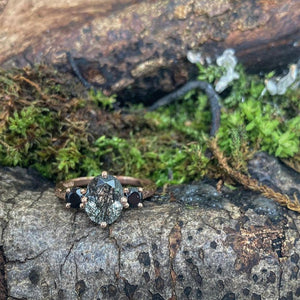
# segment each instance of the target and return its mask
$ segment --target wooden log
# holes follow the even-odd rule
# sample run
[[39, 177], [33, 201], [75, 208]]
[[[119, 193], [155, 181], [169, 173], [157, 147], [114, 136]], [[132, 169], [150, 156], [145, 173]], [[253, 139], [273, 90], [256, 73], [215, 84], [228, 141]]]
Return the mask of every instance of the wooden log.
[[[104, 229], [90, 220], [84, 210], [66, 209], [65, 202], [55, 197], [53, 185], [32, 171], [19, 168], [0, 168], [0, 233], [0, 292], [7, 294], [8, 299], [172, 299], [213, 299], [217, 300], [232, 299], [298, 299], [300, 295], [299, 277], [300, 251], [299, 235], [300, 225], [299, 214], [285, 209], [273, 201], [258, 194], [238, 188], [232, 191], [224, 186], [218, 193], [214, 182], [208, 181], [170, 187], [161, 198], [158, 193], [151, 201], [144, 201], [144, 209], [126, 209], [116, 222]], [[261, 152], [255, 156], [248, 166], [251, 174], [288, 193], [299, 193], [300, 174], [288, 169], [277, 160]]]
[[193, 49], [201, 51], [204, 57], [213, 59], [226, 48], [234, 48], [239, 59], [251, 72], [268, 71], [295, 61], [299, 58], [300, 32], [299, 28], [300, 18], [300, 2], [296, 0], [281, 1], [277, 0], [268, 1], [256, 0], [235, 1], [225, 0], [182, 0], [178, 1], [162, 0], [153, 1], [121, 0], [95, 0], [53, 1], [39, 0], [34, 2], [27, 0], [5, 0], [0, 2], [0, 24], [1, 28], [0, 41], [0, 66], [9, 67], [40, 63], [54, 64], [70, 71], [70, 66], [66, 58], [66, 51], [70, 51], [84, 77], [90, 82], [104, 89], [107, 93], [118, 92], [125, 97], [138, 97], [146, 101], [160, 96], [184, 83], [195, 74], [195, 67], [186, 60], [187, 51]]

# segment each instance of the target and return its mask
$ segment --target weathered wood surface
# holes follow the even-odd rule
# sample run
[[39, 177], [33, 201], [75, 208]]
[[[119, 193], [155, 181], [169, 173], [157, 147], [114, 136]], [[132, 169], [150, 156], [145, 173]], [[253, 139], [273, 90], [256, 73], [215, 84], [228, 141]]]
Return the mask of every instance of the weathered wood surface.
[[300, 0], [274, 0], [270, 1], [252, 0], [239, 1], [221, 0], [182, 0], [178, 1], [164, 0], [151, 1], [123, 0], [94, 0], [54, 1], [4, 0], [0, 2], [0, 65], [8, 67], [44, 62], [70, 68], [66, 60], [66, 51], [70, 51], [76, 59], [80, 69], [88, 81], [96, 84], [108, 92], [122, 92], [123, 97], [139, 97], [143, 100], [148, 100], [169, 91], [186, 82], [195, 69], [186, 59], [186, 52], [191, 49], [198, 49], [203, 53], [203, 57], [209, 57], [213, 59], [226, 48], [234, 48], [240, 61], [253, 71], [269, 70], [299, 59], [300, 33]]
[[[0, 255], [3, 251], [7, 283], [3, 282], [2, 269], [0, 273], [0, 288], [6, 286], [10, 299], [106, 299], [220, 299], [297, 299], [300, 295], [299, 273], [300, 259], [300, 215], [282, 208], [271, 200], [240, 189], [231, 192], [225, 188], [221, 193], [216, 191], [214, 184], [207, 182], [172, 187], [167, 195], [146, 202], [142, 210], [133, 209], [125, 211], [119, 220], [108, 228], [103, 229], [91, 222], [83, 211], [66, 210], [62, 201], [55, 197], [52, 185], [37, 175], [21, 168], [0, 168]], [[261, 153], [250, 163], [250, 170], [254, 176], [289, 193], [300, 193], [300, 175], [283, 166], [275, 159]]]

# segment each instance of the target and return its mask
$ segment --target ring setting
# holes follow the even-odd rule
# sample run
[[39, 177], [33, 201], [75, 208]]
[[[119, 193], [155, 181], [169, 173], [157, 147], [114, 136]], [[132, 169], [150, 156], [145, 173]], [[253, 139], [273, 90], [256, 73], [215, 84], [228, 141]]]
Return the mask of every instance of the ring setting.
[[[149, 180], [143, 180], [126, 176], [117, 176], [109, 175], [105, 170], [99, 176], [93, 177], [83, 177], [59, 183], [56, 188], [55, 192], [56, 196], [66, 201], [66, 208], [83, 208], [90, 219], [104, 228], [113, 223], [119, 218], [122, 212], [123, 208], [139, 208], [144, 207], [142, 203], [144, 199], [153, 195], [155, 191], [152, 182]], [[144, 192], [143, 187], [130, 186], [123, 188], [121, 184], [130, 185], [146, 185], [150, 188]], [[87, 185], [86, 189], [81, 187]]]

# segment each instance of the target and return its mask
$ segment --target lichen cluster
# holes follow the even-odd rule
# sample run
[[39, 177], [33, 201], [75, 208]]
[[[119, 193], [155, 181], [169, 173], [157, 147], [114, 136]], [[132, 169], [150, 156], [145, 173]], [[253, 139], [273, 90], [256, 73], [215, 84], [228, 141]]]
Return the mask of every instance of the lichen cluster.
[[[215, 161], [209, 156], [207, 144], [211, 117], [206, 95], [200, 92], [192, 91], [176, 103], [149, 113], [141, 106], [127, 108], [117, 112], [114, 108], [117, 97], [106, 97], [100, 92], [86, 92], [80, 84], [69, 77], [45, 66], [39, 66], [31, 69], [0, 71], [0, 78], [0, 164], [4, 166], [13, 166], [32, 167], [48, 178], [56, 181], [77, 176], [98, 175], [104, 169], [112, 173], [152, 179], [160, 186], [169, 183], [181, 183], [199, 179], [205, 175], [218, 176], [220, 171], [215, 165]], [[222, 103], [221, 126], [218, 133], [218, 143], [233, 168], [247, 174], [247, 161], [255, 151], [262, 150], [278, 157], [290, 160], [299, 159], [300, 147], [300, 93], [299, 88], [290, 87], [284, 95], [271, 95], [265, 90], [264, 81], [268, 77], [248, 76], [239, 64], [235, 69], [238, 74], [221, 95]], [[224, 75], [224, 68], [214, 65], [204, 66], [199, 64], [199, 79], [215, 83]]]
[[[238, 153], [235, 148], [240, 148], [240, 144], [247, 145], [251, 148], [264, 151], [281, 158], [293, 157], [299, 153], [300, 141], [300, 96], [299, 83], [300, 77], [293, 87], [293, 85], [289, 87], [284, 95], [271, 95], [265, 87], [266, 79], [275, 74], [273, 72], [262, 77], [247, 75], [240, 64], [236, 69], [239, 75], [238, 80], [232, 81], [228, 89], [221, 95], [223, 107], [221, 117], [222, 120], [218, 135], [221, 148], [228, 153]], [[199, 64], [198, 66], [200, 72], [199, 79], [211, 82], [217, 82], [221, 75], [219, 68], [213, 65], [206, 68]]]

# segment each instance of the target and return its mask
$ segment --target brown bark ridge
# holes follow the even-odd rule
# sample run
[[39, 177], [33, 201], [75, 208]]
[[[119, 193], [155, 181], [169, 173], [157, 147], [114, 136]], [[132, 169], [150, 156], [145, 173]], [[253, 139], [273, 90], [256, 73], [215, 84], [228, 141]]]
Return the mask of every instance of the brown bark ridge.
[[[299, 215], [258, 194], [237, 189], [233, 192], [223, 187], [218, 193], [214, 183], [208, 180], [188, 185], [173, 186], [162, 197], [158, 194], [149, 201], [144, 201], [144, 209], [127, 209], [117, 221], [105, 229], [90, 221], [84, 211], [66, 209], [63, 201], [55, 197], [53, 185], [31, 171], [19, 168], [0, 168], [0, 284], [1, 291], [7, 292], [9, 299], [146, 299], [212, 299], [216, 300], [233, 299], [294, 299], [300, 296], [299, 274], [300, 260], [300, 220]], [[250, 171], [252, 176], [288, 193], [300, 194], [300, 175], [290, 170], [268, 155], [260, 153], [250, 162]]]
[[5, 258], [2, 245], [1, 247], [0, 245], [0, 300], [4, 300], [7, 299], [7, 287], [5, 275]]
[[71, 53], [84, 77], [91, 83], [95, 84], [108, 93], [118, 92], [124, 97], [134, 96], [146, 101], [169, 91], [186, 82], [195, 69], [186, 59], [186, 52], [191, 49], [200, 51], [204, 57], [214, 58], [227, 48], [234, 48], [240, 61], [253, 71], [264, 71], [283, 66], [299, 58], [300, 34], [300, 2], [296, 0], [283, 1], [279, 0], [247, 0], [243, 1], [221, 0], [182, 0], [178, 1], [162, 0], [153, 1], [133, 0], [93, 0], [55, 1], [2, 0], [0, 4], [0, 24], [1, 28], [0, 41], [0, 65], [7, 67], [39, 63], [54, 64], [70, 68], [66, 58], [66, 50]]

